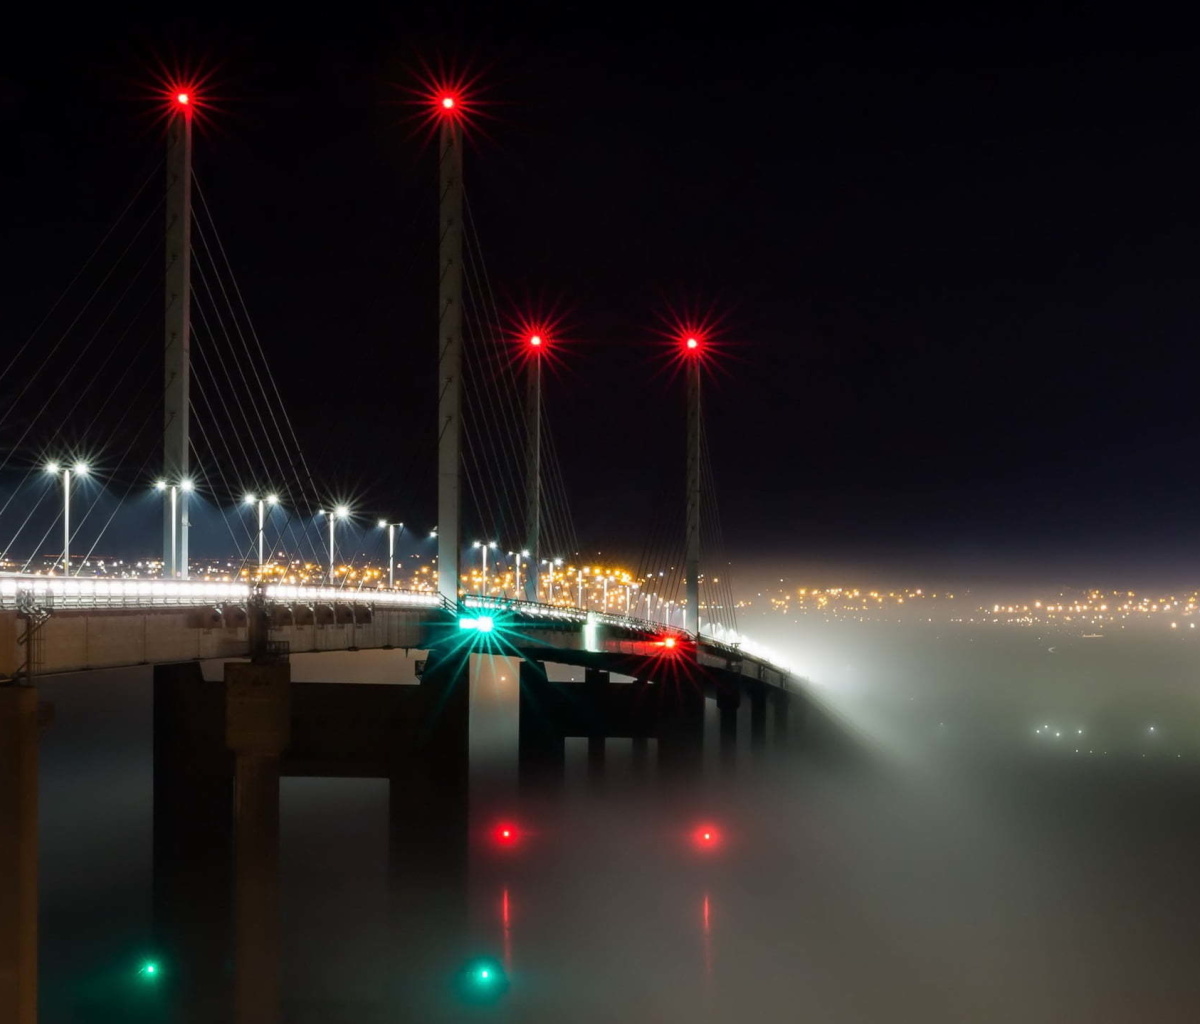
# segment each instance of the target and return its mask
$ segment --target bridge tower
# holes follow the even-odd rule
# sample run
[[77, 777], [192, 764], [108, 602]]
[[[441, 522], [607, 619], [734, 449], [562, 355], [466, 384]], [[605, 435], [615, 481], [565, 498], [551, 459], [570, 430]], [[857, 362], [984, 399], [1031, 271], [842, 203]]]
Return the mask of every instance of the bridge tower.
[[188, 578], [189, 389], [190, 377], [192, 120], [197, 97], [184, 87], [173, 90], [169, 100], [166, 167], [165, 310], [163, 479], [178, 495], [178, 500], [164, 503], [163, 540], [164, 576]]
[[527, 337], [526, 454], [526, 532], [527, 572], [525, 586], [527, 600], [538, 601], [541, 518], [541, 398], [542, 360], [548, 339], [544, 332], [534, 330]]
[[439, 129], [439, 289], [438, 520], [438, 589], [442, 598], [457, 606], [459, 586], [462, 439], [462, 301], [463, 271], [462, 100], [453, 90], [442, 90], [435, 98]]
[[683, 340], [687, 396], [686, 503], [685, 546], [686, 611], [685, 628], [691, 634], [698, 635], [700, 630], [699, 612], [700, 596], [701, 457], [701, 366], [704, 350], [704, 341], [701, 335], [689, 332]]

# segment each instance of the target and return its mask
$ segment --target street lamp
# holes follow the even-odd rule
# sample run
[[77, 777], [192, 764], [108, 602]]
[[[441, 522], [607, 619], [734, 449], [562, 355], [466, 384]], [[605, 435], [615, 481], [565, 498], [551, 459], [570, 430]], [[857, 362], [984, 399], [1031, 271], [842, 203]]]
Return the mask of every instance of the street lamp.
[[487, 590], [487, 553], [489, 549], [495, 549], [498, 544], [494, 541], [486, 543], [479, 541], [475, 541], [473, 547], [481, 550], [482, 558], [481, 596], [486, 596]]
[[389, 523], [384, 519], [380, 519], [378, 524], [380, 528], [386, 528], [388, 532], [388, 589], [394, 589], [394, 569], [395, 565], [394, 554], [394, 546], [395, 530], [398, 528], [403, 529], [404, 523]]
[[274, 493], [262, 498], [252, 494], [245, 494], [244, 503], [250, 505], [257, 504], [258, 523], [257, 548], [259, 571], [259, 577], [262, 577], [264, 569], [264, 543], [265, 521], [265, 509], [267, 505], [273, 506], [278, 503], [278, 498]]
[[[530, 553], [527, 549], [515, 552], [509, 552], [509, 555], [515, 557], [515, 571], [514, 592], [518, 600], [522, 599], [521, 580], [521, 561], [523, 557], [528, 560]], [[534, 599], [536, 599], [536, 590], [534, 593]], [[527, 600], [529, 595], [524, 595]], [[533, 574], [535, 579], [537, 574]]]
[[85, 463], [79, 462], [70, 467], [62, 467], [56, 462], [51, 462], [45, 466], [46, 471], [52, 475], [62, 474], [64, 512], [63, 510], [64, 533], [63, 546], [63, 576], [69, 576], [70, 511], [70, 482], [73, 473], [76, 477], [88, 475], [89, 468]]
[[[163, 571], [164, 578], [181, 576], [179, 566], [176, 564], [179, 550], [177, 540], [177, 531], [179, 520], [177, 512], [180, 492], [189, 493], [193, 490], [194, 486], [191, 480], [185, 479], [176, 484], [160, 479], [155, 483], [155, 489], [160, 492], [164, 492], [169, 503], [170, 509], [171, 537], [170, 560], [164, 560]], [[183, 566], [182, 578], [187, 578], [187, 567]]]
[[554, 568], [562, 566], [564, 560], [560, 557], [551, 559], [540, 559], [540, 566], [547, 566], [547, 599], [548, 603], [553, 604], [554, 598], [554, 592], [553, 588], [554, 580]]
[[345, 504], [340, 504], [327, 511], [319, 510], [317, 515], [328, 515], [328, 538], [329, 561], [328, 582], [332, 587], [334, 580], [335, 540], [335, 524], [337, 520], [349, 518], [350, 510]]

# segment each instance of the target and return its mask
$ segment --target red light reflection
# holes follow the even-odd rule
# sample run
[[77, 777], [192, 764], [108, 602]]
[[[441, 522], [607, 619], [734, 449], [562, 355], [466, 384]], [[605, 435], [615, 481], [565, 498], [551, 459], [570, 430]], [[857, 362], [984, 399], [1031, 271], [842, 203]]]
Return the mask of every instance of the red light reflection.
[[517, 825], [511, 822], [499, 822], [491, 829], [491, 837], [494, 844], [502, 848], [513, 848], [520, 842], [521, 833]]

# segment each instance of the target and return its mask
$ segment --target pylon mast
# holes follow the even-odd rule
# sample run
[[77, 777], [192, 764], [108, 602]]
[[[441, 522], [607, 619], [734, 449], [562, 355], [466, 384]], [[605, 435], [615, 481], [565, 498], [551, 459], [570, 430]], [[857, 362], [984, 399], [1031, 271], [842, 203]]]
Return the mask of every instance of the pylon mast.
[[188, 573], [188, 537], [187, 492], [183, 485], [189, 474], [189, 395], [190, 373], [192, 127], [191, 97], [180, 94], [172, 100], [173, 107], [168, 122], [167, 151], [166, 229], [163, 478], [178, 491], [178, 501], [164, 502], [163, 539], [164, 575], [187, 578]]
[[701, 389], [700, 385], [701, 361], [698, 353], [692, 353], [686, 362], [687, 390], [686, 516], [685, 534], [686, 630], [694, 635], [699, 633], [700, 582], [701, 464], [700, 452], [701, 436]]
[[528, 562], [526, 581], [526, 599], [533, 601], [538, 601], [538, 586], [541, 520], [541, 472], [540, 468], [541, 416], [541, 389], [542, 359], [540, 349], [534, 349], [530, 354], [527, 368], [526, 425], [526, 547]]
[[438, 405], [438, 584], [441, 597], [458, 605], [460, 539], [462, 348], [462, 249], [463, 241], [462, 138], [457, 116], [443, 116], [439, 131], [440, 239]]

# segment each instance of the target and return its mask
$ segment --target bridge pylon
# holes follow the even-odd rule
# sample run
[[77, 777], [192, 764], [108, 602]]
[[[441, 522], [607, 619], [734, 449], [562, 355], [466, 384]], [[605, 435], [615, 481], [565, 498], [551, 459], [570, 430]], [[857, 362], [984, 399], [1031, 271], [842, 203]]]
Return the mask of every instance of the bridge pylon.
[[439, 246], [438, 479], [438, 591], [445, 600], [457, 606], [459, 593], [459, 578], [462, 452], [462, 374], [463, 210], [461, 102], [448, 91], [436, 98], [436, 110], [439, 121]]
[[189, 413], [191, 300], [192, 152], [192, 120], [196, 97], [188, 91], [178, 91], [171, 95], [167, 121], [165, 257], [165, 311], [163, 481], [172, 488], [172, 501], [164, 503], [163, 536], [163, 575], [174, 578], [188, 578]]

